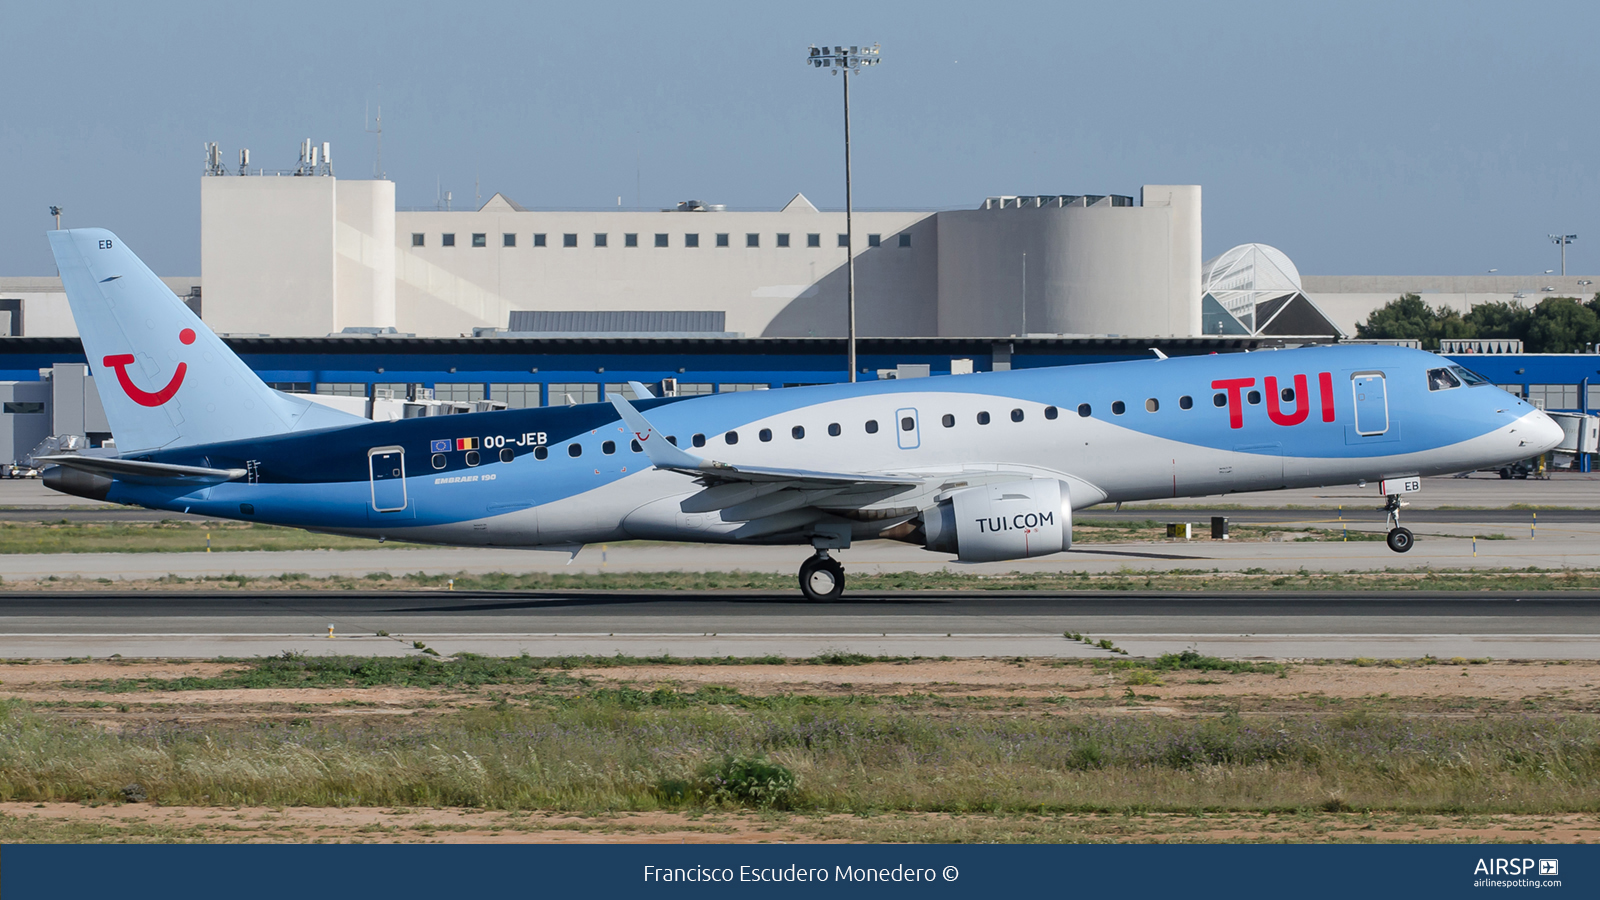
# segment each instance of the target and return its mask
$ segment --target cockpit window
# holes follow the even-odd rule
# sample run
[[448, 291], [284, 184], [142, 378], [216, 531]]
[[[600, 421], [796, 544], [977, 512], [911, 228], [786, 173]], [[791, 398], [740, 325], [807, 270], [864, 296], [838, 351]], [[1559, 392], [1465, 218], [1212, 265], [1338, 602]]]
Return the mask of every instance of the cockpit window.
[[1470, 370], [1460, 366], [1452, 366], [1448, 370], [1459, 378], [1461, 382], [1469, 386], [1476, 386], [1490, 383], [1487, 379]]
[[1439, 391], [1457, 388], [1461, 386], [1461, 380], [1447, 368], [1438, 368], [1427, 371], [1429, 391]]

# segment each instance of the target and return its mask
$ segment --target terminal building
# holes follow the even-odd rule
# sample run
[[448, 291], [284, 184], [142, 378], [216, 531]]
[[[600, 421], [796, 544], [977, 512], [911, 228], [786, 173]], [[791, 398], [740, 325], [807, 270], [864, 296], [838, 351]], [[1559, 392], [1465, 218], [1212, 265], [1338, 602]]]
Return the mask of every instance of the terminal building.
[[[823, 211], [796, 192], [779, 209], [735, 211], [697, 200], [651, 210], [531, 210], [498, 193], [474, 209], [397, 209], [392, 181], [337, 179], [323, 146], [307, 143], [294, 170], [225, 168], [213, 144], [201, 179], [201, 273], [162, 280], [271, 384], [380, 417], [598, 401], [635, 379], [679, 395], [845, 381], [846, 250], [854, 252], [861, 378], [907, 377], [1142, 357], [1255, 349], [1345, 339], [1369, 312], [1409, 290], [1462, 308], [1484, 300], [1582, 294], [1589, 279], [1302, 277], [1287, 255], [1265, 244], [1247, 244], [1206, 259], [1202, 251], [1201, 187], [1145, 184], [1136, 194], [1007, 195], [984, 198], [968, 210], [858, 210], [848, 230], [843, 211]], [[1, 463], [21, 460], [40, 436], [77, 435], [92, 445], [111, 440], [92, 400], [61, 400], [91, 383], [59, 278], [0, 278]], [[1600, 407], [1587, 382], [1600, 360], [1476, 355], [1463, 362], [1555, 410]]]

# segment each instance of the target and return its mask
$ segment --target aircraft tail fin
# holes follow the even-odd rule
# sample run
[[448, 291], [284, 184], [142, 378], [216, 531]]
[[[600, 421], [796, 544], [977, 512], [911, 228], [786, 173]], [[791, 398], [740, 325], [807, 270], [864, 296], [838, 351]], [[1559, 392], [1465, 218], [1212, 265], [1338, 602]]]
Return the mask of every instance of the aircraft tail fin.
[[271, 389], [109, 230], [90, 228], [49, 232], [49, 238], [68, 299], [118, 450], [124, 455], [134, 452], [252, 438], [295, 431], [363, 423], [367, 420]]

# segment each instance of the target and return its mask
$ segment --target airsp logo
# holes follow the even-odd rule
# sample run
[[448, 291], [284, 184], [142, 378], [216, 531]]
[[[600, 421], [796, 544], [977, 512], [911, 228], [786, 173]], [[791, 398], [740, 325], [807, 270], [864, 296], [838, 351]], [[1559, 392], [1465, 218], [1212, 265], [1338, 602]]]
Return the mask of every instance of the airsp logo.
[[[1474, 875], [1509, 875], [1518, 876], [1533, 873], [1536, 860], [1529, 858], [1480, 858], [1474, 870]], [[1554, 859], [1537, 860], [1539, 875], [1558, 875], [1558, 861]]]

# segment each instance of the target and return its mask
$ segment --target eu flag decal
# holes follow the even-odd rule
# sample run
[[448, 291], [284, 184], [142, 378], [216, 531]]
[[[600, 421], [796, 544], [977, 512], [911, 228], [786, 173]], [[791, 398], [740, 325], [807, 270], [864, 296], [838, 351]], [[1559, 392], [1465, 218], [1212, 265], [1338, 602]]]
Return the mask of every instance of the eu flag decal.
[[466, 438], [460, 438], [456, 439], [456, 450], [474, 450], [478, 449], [479, 443], [479, 439], [475, 437], [470, 437]]
[[448, 452], [450, 449], [450, 441], [446, 439], [444, 440], [431, 440], [430, 452], [437, 453]]

